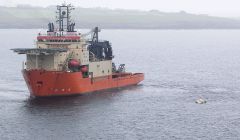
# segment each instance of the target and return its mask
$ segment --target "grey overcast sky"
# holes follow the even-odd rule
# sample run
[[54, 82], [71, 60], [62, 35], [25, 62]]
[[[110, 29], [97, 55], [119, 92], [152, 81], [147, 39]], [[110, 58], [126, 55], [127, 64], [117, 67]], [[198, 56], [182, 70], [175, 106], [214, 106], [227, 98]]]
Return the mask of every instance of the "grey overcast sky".
[[45, 6], [60, 4], [64, 2], [73, 4], [74, 6], [89, 7], [102, 7], [114, 9], [118, 8], [123, 9], [130, 9], [149, 10], [154, 9], [166, 12], [177, 12], [183, 10], [190, 13], [203, 14], [207, 14], [215, 16], [234, 17], [240, 17], [240, 0], [0, 0], [0, 5], [5, 6], [15, 6], [19, 4], [27, 4], [35, 6], [40, 6], [47, 7]]

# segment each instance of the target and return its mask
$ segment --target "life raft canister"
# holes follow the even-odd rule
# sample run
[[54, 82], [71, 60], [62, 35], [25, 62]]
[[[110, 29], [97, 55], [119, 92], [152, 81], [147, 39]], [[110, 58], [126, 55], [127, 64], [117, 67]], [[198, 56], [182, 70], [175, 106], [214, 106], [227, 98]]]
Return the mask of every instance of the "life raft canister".
[[88, 72], [88, 67], [87, 66], [83, 66], [81, 69], [81, 72]]
[[79, 61], [75, 59], [71, 59], [68, 63], [68, 67], [71, 68], [75, 68], [80, 66], [80, 62]]

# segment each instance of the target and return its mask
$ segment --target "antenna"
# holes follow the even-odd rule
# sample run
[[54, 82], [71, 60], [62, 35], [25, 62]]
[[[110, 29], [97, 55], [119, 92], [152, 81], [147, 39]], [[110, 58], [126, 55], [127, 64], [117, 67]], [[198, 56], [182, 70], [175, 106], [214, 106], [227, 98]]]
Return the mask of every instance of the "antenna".
[[56, 14], [57, 14], [56, 18], [57, 18], [56, 22], [58, 23], [58, 30], [60, 33], [62, 35], [64, 31], [71, 32], [75, 32], [74, 27], [75, 27], [75, 23], [71, 22], [72, 20], [71, 21], [71, 17], [70, 15], [72, 10], [74, 10], [74, 7], [70, 4], [67, 5], [65, 2], [61, 5], [58, 5], [57, 8]]

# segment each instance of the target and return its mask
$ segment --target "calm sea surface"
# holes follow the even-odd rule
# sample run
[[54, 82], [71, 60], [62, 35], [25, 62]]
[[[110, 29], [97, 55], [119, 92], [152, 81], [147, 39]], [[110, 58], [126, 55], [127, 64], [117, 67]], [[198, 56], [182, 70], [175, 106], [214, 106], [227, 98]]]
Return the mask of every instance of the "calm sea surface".
[[[45, 139], [84, 139], [125, 139], [129, 140], [142, 139], [187, 139], [191, 140], [196, 139], [220, 139], [224, 140], [229, 139], [240, 139], [240, 30], [122, 30], [103, 30], [100, 34], [101, 38], [112, 41], [116, 64], [125, 63], [128, 71], [139, 72], [144, 72], [146, 79], [138, 86], [115, 90], [101, 92], [80, 96], [44, 99], [31, 99], [21, 73], [22, 61], [26, 60], [24, 55], [18, 55], [13, 53], [9, 48], [24, 48], [34, 47], [34, 40], [39, 30], [11, 30], [0, 30], [0, 38], [1, 42], [0, 53], [0, 139], [4, 140], [11, 139], [24, 140]], [[200, 105], [195, 103], [195, 99], [203, 98], [207, 100], [207, 104]]]

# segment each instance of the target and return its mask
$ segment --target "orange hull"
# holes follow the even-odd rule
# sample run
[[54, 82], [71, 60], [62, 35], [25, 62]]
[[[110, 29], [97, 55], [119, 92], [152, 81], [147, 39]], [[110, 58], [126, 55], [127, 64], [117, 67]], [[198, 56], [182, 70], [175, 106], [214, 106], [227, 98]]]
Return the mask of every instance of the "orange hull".
[[96, 91], [115, 88], [128, 86], [132, 85], [136, 85], [144, 79], [144, 74], [140, 73], [136, 73], [134, 74], [130, 73], [116, 74], [103, 77], [91, 78], [83, 78], [82, 73], [80, 72], [76, 72], [72, 73], [68, 72], [58, 72], [39, 70], [34, 70], [26, 71], [28, 70], [23, 70], [22, 72], [25, 80], [27, 84], [29, 90], [32, 96], [42, 97], [53, 96], [62, 96], [78, 94], [82, 94]]

